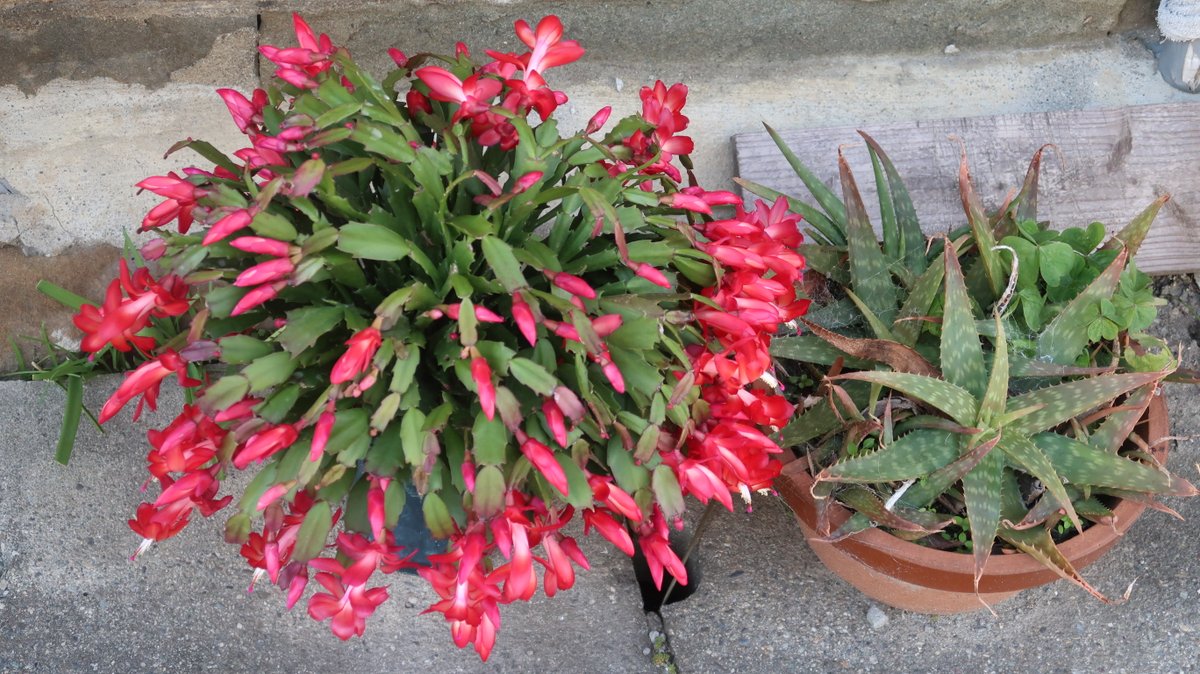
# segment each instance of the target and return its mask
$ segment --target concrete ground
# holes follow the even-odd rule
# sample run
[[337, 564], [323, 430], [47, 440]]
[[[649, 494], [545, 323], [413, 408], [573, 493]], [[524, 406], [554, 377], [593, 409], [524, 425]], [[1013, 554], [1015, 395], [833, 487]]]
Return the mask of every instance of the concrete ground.
[[[552, 82], [571, 96], [561, 127], [580, 127], [597, 108], [613, 103], [616, 115], [635, 111], [638, 87], [658, 79], [687, 81], [697, 174], [709, 188], [726, 188], [735, 171], [730, 136], [758, 130], [763, 120], [784, 129], [1018, 112], [1092, 108], [1194, 100], [1162, 83], [1141, 40], [1149, 36], [1154, 0], [755, 0], [748, 6], [719, 0], [551, 2], [276, 0], [0, 0], [0, 247], [0, 372], [12, 366], [5, 338], [35, 332], [39, 322], [69, 342], [68, 316], [31, 292], [34, 281], [47, 277], [86, 296], [99, 296], [125, 231], [132, 231], [156, 199], [136, 193], [133, 182], [192, 160], [161, 153], [182, 136], [204, 138], [229, 151], [242, 144], [213, 88], [252, 89], [261, 75], [254, 45], [287, 43], [287, 13], [296, 7], [377, 69], [387, 46], [448, 51], [453, 40], [514, 49], [510, 22], [555, 11], [590, 52], [585, 61], [558, 71]], [[82, 426], [77, 455], [65, 469], [52, 461], [63, 396], [49, 385], [0, 381], [0, 671], [517, 671], [660, 672], [671, 657], [680, 672], [978, 672], [1171, 672], [1200, 670], [1200, 500], [1173, 503], [1187, 522], [1150, 512], [1111, 554], [1085, 572], [1099, 589], [1114, 596], [1138, 579], [1129, 603], [1108, 608], [1063, 582], [1028, 592], [986, 614], [934, 619], [878, 607], [826, 571], [806, 547], [782, 502], [759, 499], [753, 515], [720, 513], [699, 551], [704, 582], [694, 596], [647, 617], [627, 562], [603, 545], [586, 547], [595, 567], [559, 598], [506, 608], [499, 642], [487, 667], [455, 648], [438, 617], [418, 615], [432, 598], [422, 582], [411, 577], [390, 577], [392, 599], [371, 619], [366, 638], [342, 644], [268, 586], [246, 595], [249, 572], [233, 547], [220, 544], [221, 521], [200, 522], [135, 563], [126, 560], [138, 541], [125, 525], [140, 499], [146, 429], [156, 422], [113, 421], [104, 436]], [[1190, 276], [1163, 280], [1161, 332], [1187, 346], [1195, 367], [1200, 294]], [[1200, 456], [1200, 392], [1176, 387], [1169, 392], [1178, 444], [1171, 466], [1192, 479]], [[94, 410], [114, 384], [111, 379], [88, 393]]]

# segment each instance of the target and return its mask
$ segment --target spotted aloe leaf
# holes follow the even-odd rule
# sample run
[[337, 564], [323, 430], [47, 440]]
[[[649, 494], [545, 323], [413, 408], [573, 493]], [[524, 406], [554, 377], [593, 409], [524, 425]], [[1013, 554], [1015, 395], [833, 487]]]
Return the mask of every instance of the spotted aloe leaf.
[[899, 232], [894, 204], [892, 200], [891, 190], [878, 156], [872, 149], [868, 148], [872, 165], [879, 205], [882, 236], [882, 243], [885, 256], [891, 263], [900, 261], [902, 256]]
[[941, 346], [941, 368], [946, 380], [968, 391], [972, 396], [979, 397], [983, 396], [987, 383], [982, 347], [976, 327], [969, 296], [959, 261], [952, 245], [947, 244], [944, 255], [945, 271], [944, 312], [942, 323]]
[[863, 531], [874, 527], [874, 524], [869, 517], [861, 513], [855, 512], [836, 530], [825, 536], [815, 539], [821, 542], [834, 543], [843, 540]]
[[815, 481], [858, 482], [889, 482], [921, 477], [957, 459], [959, 440], [955, 435], [943, 431], [919, 430], [908, 433], [887, 446], [870, 454], [847, 459], [822, 470], [816, 477]]
[[1089, 436], [1087, 444], [1115, 455], [1134, 430], [1158, 390], [1158, 384], [1155, 382], [1142, 387], [1129, 394], [1118, 410], [1111, 412], [1097, 428]]
[[815, 405], [807, 409], [784, 427], [779, 436], [779, 445], [787, 447], [793, 447], [810, 441], [834, 430], [842, 426], [842, 421], [832, 409], [827, 400], [822, 400]]
[[[924, 521], [919, 522], [903, 517], [899, 511], [887, 508], [883, 500], [872, 490], [862, 487], [852, 487], [838, 492], [840, 500], [879, 525], [900, 531], [919, 533], [927, 536], [943, 529], [953, 520], [944, 520], [931, 513], [924, 513], [933, 517], [916, 516]], [[904, 514], [912, 515], [921, 511], [907, 510]]]
[[[900, 175], [892, 161], [875, 140], [866, 133], [859, 131], [868, 146], [873, 162], [877, 159], [886, 174], [888, 187], [888, 196], [895, 216], [901, 253], [905, 268], [914, 276], [922, 274], [926, 269], [925, 246], [926, 240], [920, 226], [916, 211], [908, 191]], [[883, 191], [880, 195], [882, 209]]]
[[1014, 356], [1010, 360], [1010, 377], [1063, 377], [1096, 375], [1114, 372], [1117, 368], [1116, 364], [1106, 367], [1081, 367], [1044, 362], [1024, 357]]
[[1044, 486], [1057, 501], [1077, 530], [1082, 530], [1082, 525], [1075, 511], [1062, 480], [1055, 469], [1055, 465], [1047, 457], [1040, 448], [1026, 437], [1015, 435], [1003, 435], [997, 445], [1011, 462], [1041, 482]]
[[1006, 281], [1005, 271], [995, 248], [996, 242], [989, 222], [980, 200], [971, 182], [965, 147], [962, 152], [959, 175], [959, 187], [963, 205], [983, 269], [993, 297], [999, 297]]
[[974, 469], [967, 473], [962, 479], [963, 488], [968, 517], [971, 525], [972, 547], [975, 564], [974, 572], [976, 589], [990, 554], [1000, 522], [1001, 486], [1004, 468], [1003, 458], [999, 452], [988, 452]]
[[1128, 224], [1100, 248], [1104, 250], [1115, 250], [1122, 246], [1131, 258], [1136, 255], [1155, 218], [1163, 205], [1170, 199], [1170, 195], [1162, 195], [1140, 213]]
[[1054, 571], [1063, 578], [1070, 581], [1105, 603], [1116, 603], [1120, 601], [1110, 599], [1098, 591], [1085, 580], [1056, 546], [1048, 530], [1042, 528], [1019, 530], [1006, 526], [1000, 532], [1001, 538], [1015, 547]]
[[1098, 308], [1101, 301], [1112, 297], [1117, 288], [1128, 257], [1127, 251], [1122, 250], [1101, 274], [1063, 308], [1038, 337], [1037, 344], [1038, 361], [1070, 365], [1089, 343], [1087, 328], [1090, 323], [1098, 315]]
[[[766, 130], [794, 171], [817, 201], [828, 215], [828, 219], [836, 226], [841, 226], [846, 220], [845, 207], [833, 192], [813, 173], [804, 165], [773, 128], [768, 125], [764, 124]], [[832, 241], [836, 244], [844, 244], [848, 242], [844, 239]]]
[[968, 391], [945, 380], [909, 373], [876, 371], [874, 372], [857, 372], [840, 375], [836, 378], [870, 382], [886, 386], [941, 410], [961, 425], [968, 426], [974, 423], [978, 410], [977, 401]]
[[1047, 457], [1061, 477], [1072, 483], [1151, 494], [1166, 494], [1191, 495], [1197, 493], [1194, 487], [1187, 481], [1145, 464], [1118, 456], [1068, 437], [1052, 433], [1040, 433], [1032, 437], [1032, 441]]
[[773, 340], [770, 347], [772, 355], [778, 358], [830, 366], [839, 358], [843, 359], [844, 367], [863, 368], [871, 366], [871, 362], [854, 357], [848, 352], [839, 348], [833, 343], [827, 341], [818, 336], [818, 330], [833, 334], [814, 324], [806, 324], [812, 334], [781, 337]]
[[1009, 377], [1009, 365], [1007, 349], [1007, 339], [1001, 318], [997, 315], [994, 319], [996, 335], [992, 369], [984, 396], [980, 404], [979, 417], [979, 424], [983, 426], [992, 424], [995, 419], [1004, 413], [1008, 395]]
[[848, 248], [852, 290], [861, 297], [865, 298], [872, 311], [882, 322], [889, 323], [894, 319], [898, 302], [898, 291], [894, 283], [885, 258], [875, 237], [853, 175], [844, 156], [839, 149], [839, 167], [841, 183], [845, 200], [845, 228]]
[[910, 507], [924, 507], [928, 505], [953, 485], [961, 480], [981, 462], [989, 454], [999, 441], [1001, 435], [995, 434], [988, 439], [983, 437], [971, 438], [973, 444], [967, 444], [970, 448], [955, 460], [930, 474], [914, 485], [905, 493], [900, 502]]
[[1044, 150], [1052, 145], [1043, 145], [1033, 155], [1021, 190], [1017, 197], [1016, 219], [1021, 222], [1037, 220], [1038, 186], [1041, 160]]
[[907, 346], [915, 345], [920, 334], [923, 319], [927, 316], [941, 286], [944, 275], [944, 262], [940, 256], [918, 277], [910, 288], [908, 296], [904, 301], [892, 327], [892, 333], [899, 342]]
[[[800, 319], [812, 334], [837, 350], [859, 360], [886, 364], [895, 371], [912, 373], [935, 377], [940, 375], [936, 368], [917, 352], [911, 348], [890, 340], [846, 337], [833, 332], [813, 323]], [[779, 355], [773, 343], [772, 353]]]
[[1104, 375], [1072, 381], [1040, 389], [1009, 399], [1008, 409], [1015, 410], [1042, 405], [1039, 409], [1007, 425], [1007, 430], [1020, 435], [1029, 435], [1050, 429], [1078, 415], [1112, 400], [1118, 396], [1139, 387], [1161, 380], [1167, 372], [1140, 372]]
[[872, 308], [852, 291], [848, 289], [846, 291], [848, 297], [855, 305], [859, 309], [871, 330], [878, 339], [895, 342], [896, 340], [888, 326], [876, 315]]

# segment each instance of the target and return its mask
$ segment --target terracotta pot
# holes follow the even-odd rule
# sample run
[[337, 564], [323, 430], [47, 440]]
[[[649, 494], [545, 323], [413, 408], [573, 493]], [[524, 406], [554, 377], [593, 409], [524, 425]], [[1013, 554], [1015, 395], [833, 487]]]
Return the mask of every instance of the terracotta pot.
[[[1025, 554], [993, 554], [987, 563], [980, 585], [980, 597], [976, 596], [973, 583], [974, 566], [972, 555], [933, 549], [899, 539], [879, 529], [873, 528], [834, 543], [817, 540], [815, 503], [810, 491], [813, 483], [804, 460], [795, 460], [786, 465], [775, 485], [794, 512], [810, 546], [829, 569], [873, 599], [898, 608], [929, 614], [951, 614], [984, 609], [981, 599], [991, 606], [1012, 597], [1022, 590], [1042, 585], [1059, 579], [1057, 574]], [[1145, 505], [1122, 500], [1112, 509], [1116, 519], [1115, 527], [1096, 525], [1058, 546], [1077, 571], [1109, 551], [1145, 509]], [[1167, 435], [1169, 427], [1165, 397], [1160, 395], [1153, 399], [1139, 427], [1139, 433], [1152, 444]], [[829, 520], [834, 531], [850, 517], [850, 511], [833, 502], [829, 508]], [[1159, 459], [1165, 459], [1167, 442], [1154, 450]]]

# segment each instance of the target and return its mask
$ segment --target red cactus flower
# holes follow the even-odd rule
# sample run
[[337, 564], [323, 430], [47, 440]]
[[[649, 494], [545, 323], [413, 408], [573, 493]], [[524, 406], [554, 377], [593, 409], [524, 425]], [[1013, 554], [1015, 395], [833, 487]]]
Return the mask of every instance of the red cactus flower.
[[367, 370], [371, 361], [382, 342], [381, 332], [376, 328], [370, 327], [359, 331], [346, 342], [348, 348], [334, 365], [330, 375], [330, 383], [338, 384], [350, 381]]

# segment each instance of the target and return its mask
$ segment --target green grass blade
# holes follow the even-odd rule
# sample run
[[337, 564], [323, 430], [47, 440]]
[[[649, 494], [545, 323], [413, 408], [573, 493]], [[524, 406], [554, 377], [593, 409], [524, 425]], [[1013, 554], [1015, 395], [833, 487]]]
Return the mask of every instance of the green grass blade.
[[1040, 389], [1012, 398], [1008, 401], [1008, 409], [1014, 410], [1042, 406], [1035, 411], [1008, 424], [1007, 430], [1020, 435], [1029, 435], [1050, 429], [1080, 414], [1104, 404], [1129, 391], [1159, 380], [1167, 374], [1163, 372], [1137, 372], [1105, 375], [1072, 381]]
[[799, 215], [822, 236], [834, 245], [846, 245], [845, 237], [839, 225], [835, 225], [824, 213], [794, 197], [787, 195], [755, 182], [741, 178], [734, 178], [734, 182], [753, 194], [769, 201], [773, 201], [781, 196], [787, 199], [789, 210]]
[[85, 304], [93, 304], [90, 300], [69, 291], [51, 282], [44, 280], [40, 280], [36, 285], [36, 290], [65, 306], [77, 311]]
[[846, 206], [845, 217], [852, 290], [861, 297], [866, 298], [868, 304], [881, 321], [889, 323], [894, 319], [898, 302], [898, 292], [867, 216], [857, 185], [843, 154], [839, 151], [839, 170]]
[[944, 262], [940, 257], [918, 277], [911, 287], [892, 327], [892, 333], [899, 342], [910, 347], [916, 345], [923, 323], [921, 319], [927, 316], [932, 305], [938, 294], [944, 277]]
[[1014, 435], [1002, 435], [998, 445], [1002, 452], [1016, 465], [1022, 468], [1029, 474], [1038, 479], [1057, 501], [1077, 530], [1082, 531], [1082, 525], [1063, 484], [1052, 463], [1038, 447], [1025, 436]]
[[73, 376], [68, 378], [65, 388], [66, 394], [66, 401], [59, 439], [55, 454], [55, 460], [63, 465], [67, 465], [71, 457], [83, 408], [83, 377]]
[[921, 227], [910, 195], [896, 167], [876, 141], [866, 133], [858, 131], [867, 144], [873, 158], [877, 157], [887, 176], [893, 211], [895, 213], [904, 265], [913, 277], [918, 276], [925, 271], [927, 264], [925, 255], [926, 239]]
[[1091, 319], [1099, 315], [1098, 306], [1101, 301], [1112, 297], [1117, 288], [1128, 257], [1127, 251], [1122, 250], [1112, 261], [1107, 268], [1063, 308], [1038, 337], [1037, 344], [1038, 360], [1065, 365], [1071, 365], [1088, 344], [1087, 328]]
[[902, 257], [902, 250], [895, 210], [889, 186], [879, 159], [873, 149], [868, 147], [877, 190], [881, 223], [884, 254], [889, 261], [900, 261]]
[[876, 372], [857, 372], [840, 375], [835, 379], [847, 379], [875, 383], [883, 385], [924, 402], [944, 412], [960, 425], [967, 426], [974, 424], [978, 410], [976, 398], [964, 389], [944, 380], [910, 373], [874, 371]]
[[828, 215], [830, 221], [839, 226], [846, 222], [845, 206], [829, 188], [799, 160], [795, 154], [786, 144], [781, 137], [771, 126], [763, 124], [768, 133], [799, 178]]
[[942, 323], [941, 344], [941, 369], [946, 380], [964, 389], [977, 398], [982, 397], [987, 385], [987, 381], [982, 348], [962, 270], [952, 245], [947, 245], [944, 255], [945, 273], [944, 312]]
[[1161, 207], [1170, 199], [1170, 195], [1163, 195], [1152, 203], [1111, 239], [1102, 246], [1101, 250], [1114, 250], [1123, 245], [1129, 256], [1133, 257], [1137, 253]]
[[975, 564], [975, 585], [978, 590], [978, 583], [990, 554], [1000, 522], [1001, 486], [1003, 475], [1003, 459], [999, 452], [988, 452], [974, 469], [967, 473], [962, 479], [964, 495], [971, 531]]
[[959, 437], [947, 432], [931, 430], [917, 430], [903, 436], [888, 446], [869, 454], [848, 459], [826, 468], [815, 477], [816, 481], [853, 482], [865, 483], [897, 481], [921, 477], [944, 466], [958, 458]]
[[971, 182], [965, 147], [962, 153], [959, 176], [959, 185], [963, 206], [966, 213], [974, 241], [993, 297], [999, 297], [1006, 282], [1006, 267], [1002, 265], [997, 252], [994, 248], [996, 244], [990, 224], [979, 198]]

